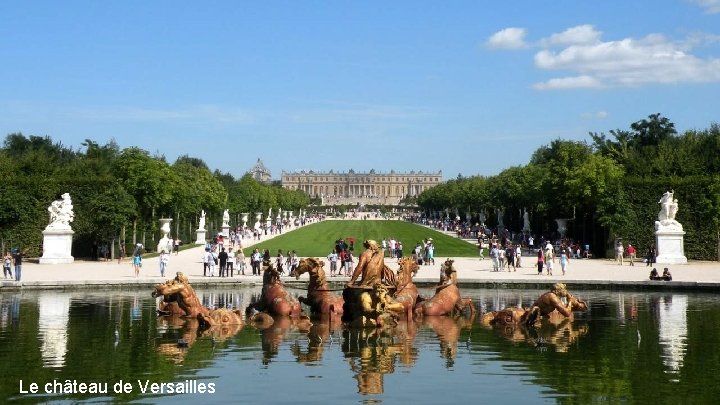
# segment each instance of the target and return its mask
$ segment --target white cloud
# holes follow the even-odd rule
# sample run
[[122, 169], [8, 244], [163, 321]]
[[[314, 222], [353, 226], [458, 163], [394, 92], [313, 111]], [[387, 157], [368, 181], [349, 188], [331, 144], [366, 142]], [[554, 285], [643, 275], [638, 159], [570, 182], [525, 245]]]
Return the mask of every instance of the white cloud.
[[541, 40], [541, 44], [548, 45], [563, 45], [588, 44], [597, 43], [602, 35], [602, 32], [595, 30], [594, 26], [586, 24], [569, 28], [562, 32], [553, 34], [548, 38]]
[[526, 30], [523, 28], [509, 27], [495, 33], [486, 41], [486, 46], [493, 49], [519, 49], [527, 47], [525, 40]]
[[588, 112], [581, 114], [581, 117], [585, 119], [598, 120], [602, 120], [607, 118], [608, 114], [606, 111], [599, 111], [595, 112]]
[[720, 13], [720, 0], [691, 0], [691, 2], [696, 4], [703, 8], [707, 14], [711, 14]]
[[629, 87], [653, 84], [720, 82], [720, 59], [714, 58], [704, 59], [691, 54], [693, 41], [689, 40], [675, 43], [658, 34], [651, 34], [641, 39], [627, 38], [617, 41], [570, 45], [559, 51], [544, 49], [536, 53], [534, 60], [537, 68], [552, 71], [568, 71], [576, 73], [573, 77], [556, 78], [534, 85], [534, 89], [543, 90], [579, 88]]
[[554, 78], [542, 83], [537, 83], [533, 85], [533, 88], [537, 90], [557, 90], [564, 89], [587, 88], [601, 88], [602, 86], [598, 80], [590, 76], [583, 75], [585, 76], [579, 76], [558, 78]]

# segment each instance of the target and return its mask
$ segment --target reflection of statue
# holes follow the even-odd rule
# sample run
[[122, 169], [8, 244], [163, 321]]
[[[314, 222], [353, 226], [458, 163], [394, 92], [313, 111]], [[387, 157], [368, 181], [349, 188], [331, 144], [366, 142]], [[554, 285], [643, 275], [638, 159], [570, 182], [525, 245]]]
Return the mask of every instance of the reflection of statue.
[[239, 311], [232, 311], [224, 308], [211, 311], [202, 305], [194, 290], [191, 286], [187, 277], [181, 272], [177, 272], [176, 277], [162, 284], [158, 284], [152, 294], [153, 297], [163, 296], [164, 302], [175, 302], [186, 315], [190, 317], [197, 318], [204, 326], [231, 325], [242, 324], [242, 313]]
[[661, 228], [669, 228], [682, 230], [682, 225], [675, 219], [678, 208], [678, 203], [677, 199], [674, 199], [674, 191], [666, 191], [659, 202], [661, 206], [658, 216], [658, 220], [655, 224], [657, 230]]
[[224, 227], [229, 226], [229, 222], [230, 218], [228, 209], [225, 209], [222, 217], [223, 221], [222, 226]]
[[205, 229], [206, 221], [206, 214], [204, 210], [201, 210], [201, 214], [200, 216], [198, 229], [203, 230]]
[[64, 229], [70, 229], [70, 222], [73, 222], [74, 218], [73, 205], [69, 193], [65, 193], [61, 196], [63, 200], [57, 200], [52, 202], [48, 209], [50, 216], [50, 221], [47, 228]]

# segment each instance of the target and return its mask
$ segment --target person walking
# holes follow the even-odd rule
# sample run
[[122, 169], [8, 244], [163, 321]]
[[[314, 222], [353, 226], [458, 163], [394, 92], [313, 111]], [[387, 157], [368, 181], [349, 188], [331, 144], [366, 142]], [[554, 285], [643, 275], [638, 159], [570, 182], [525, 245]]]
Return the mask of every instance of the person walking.
[[563, 243], [560, 248], [560, 264], [563, 276], [566, 272], [566, 268], [569, 260], [569, 249]]
[[637, 251], [635, 247], [631, 244], [629, 244], [627, 250], [627, 254], [628, 252], [630, 266], [634, 266], [634, 261], [636, 258]]
[[258, 249], [256, 248], [251, 256], [251, 264], [253, 275], [259, 275], [261, 274], [260, 269], [260, 264], [262, 260], [262, 256]]
[[345, 256], [345, 275], [349, 277], [353, 273], [354, 267], [354, 259], [352, 253], [348, 251]]
[[337, 253], [333, 250], [327, 257], [328, 260], [330, 264], [330, 267], [331, 277], [335, 277], [337, 270], [337, 265], [338, 257]]
[[228, 253], [227, 266], [227, 270], [229, 273], [231, 278], [234, 274], [235, 262], [235, 253], [233, 252], [233, 248], [229, 248], [227, 253]]
[[[284, 275], [285, 261], [285, 259], [280, 248], [278, 250], [275, 263], [277, 272], [281, 275]], [[288, 262], [290, 259], [290, 257], [288, 257]]]
[[616, 255], [616, 260], [621, 267], [623, 265], [624, 253], [624, 247], [622, 243], [623, 242], [618, 241], [616, 245], [615, 253]]
[[202, 254], [203, 268], [203, 276], [205, 277], [207, 276], [207, 272], [209, 269], [209, 263], [212, 259], [212, 255], [208, 253], [210, 253], [210, 248], [206, 247], [204, 253]]
[[646, 259], [647, 267], [649, 267], [655, 262], [656, 254], [656, 249], [654, 244], [651, 244], [647, 251], [646, 255]]
[[219, 273], [220, 277], [227, 277], [227, 267], [228, 255], [224, 247], [221, 247], [221, 251], [218, 255], [219, 264], [220, 268]]
[[5, 255], [3, 258], [3, 266], [4, 276], [7, 280], [9, 274], [9, 278], [11, 279], [13, 278], [12, 271], [12, 267], [11, 269], [13, 259], [10, 253], [11, 252], [6, 251]]
[[165, 277], [165, 273], [169, 260], [169, 253], [168, 253], [164, 250], [162, 250], [159, 257], [159, 265], [161, 277]]
[[542, 275], [543, 273], [543, 268], [545, 259], [544, 256], [542, 248], [541, 248], [537, 250], [537, 267], [538, 275]]

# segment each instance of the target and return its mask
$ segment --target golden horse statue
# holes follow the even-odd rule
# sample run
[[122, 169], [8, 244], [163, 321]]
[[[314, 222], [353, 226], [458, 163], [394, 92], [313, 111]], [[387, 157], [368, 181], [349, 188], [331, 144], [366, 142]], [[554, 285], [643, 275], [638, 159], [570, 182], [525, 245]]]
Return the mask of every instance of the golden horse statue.
[[307, 291], [307, 297], [299, 297], [300, 302], [310, 306], [312, 315], [329, 316], [332, 321], [332, 317], [340, 317], [343, 313], [343, 308], [344, 300], [340, 295], [332, 293], [328, 285], [323, 267], [325, 263], [322, 260], [314, 258], [303, 258], [290, 275], [298, 279], [303, 273], [308, 273], [310, 278]]
[[435, 288], [435, 295], [429, 299], [420, 301], [415, 306], [415, 314], [420, 316], [425, 315], [430, 315], [430, 316], [451, 314], [455, 312], [461, 312], [467, 307], [473, 315], [474, 313], [474, 307], [470, 298], [462, 298], [457, 283], [457, 274], [456, 270], [453, 266], [454, 260], [447, 259], [441, 267], [441, 277], [440, 282]]
[[181, 272], [177, 272], [175, 278], [164, 283], [157, 285], [152, 293], [152, 297], [157, 297], [162, 296], [165, 303], [174, 302], [185, 314], [185, 316], [198, 319], [201, 327], [225, 325], [243, 325], [242, 314], [240, 311], [234, 311], [224, 308], [211, 310], [203, 306], [198, 298], [187, 277]]
[[418, 290], [413, 281], [413, 276], [417, 273], [419, 266], [416, 261], [409, 257], [402, 257], [399, 262], [399, 266], [395, 280], [395, 290], [392, 296], [395, 302], [402, 304], [406, 312], [411, 317], [413, 309], [416, 303], [418, 295]]
[[[539, 319], [544, 318], [556, 322], [566, 319], [572, 320], [574, 312], [582, 312], [587, 311], [588, 307], [586, 303], [582, 300], [569, 293], [564, 283], [556, 283], [549, 292], [542, 294], [533, 304], [530, 308], [508, 308], [498, 311], [489, 312], [483, 315], [481, 323], [487, 325], [518, 325], [522, 324], [530, 326], [535, 324]], [[565, 298], [567, 302], [563, 303], [562, 298]]]
[[262, 294], [259, 301], [250, 304], [250, 309], [265, 312], [272, 316], [291, 316], [296, 317], [301, 315], [301, 307], [300, 302], [295, 299], [288, 293], [280, 279], [280, 274], [276, 268], [269, 262], [264, 263]]

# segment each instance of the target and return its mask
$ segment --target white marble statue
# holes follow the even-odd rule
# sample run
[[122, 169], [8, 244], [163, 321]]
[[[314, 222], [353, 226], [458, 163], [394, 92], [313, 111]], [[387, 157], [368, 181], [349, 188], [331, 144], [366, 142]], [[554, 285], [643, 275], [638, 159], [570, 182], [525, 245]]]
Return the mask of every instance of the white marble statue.
[[523, 228], [522, 230], [527, 232], [531, 231], [530, 225], [529, 214], [526, 209], [525, 209], [523, 213]]
[[656, 230], [665, 229], [669, 229], [682, 230], [682, 226], [675, 218], [678, 208], [678, 201], [674, 197], [674, 191], [666, 191], [663, 195], [659, 202], [661, 207], [658, 216], [658, 220], [655, 224]]
[[229, 226], [229, 222], [230, 218], [228, 209], [225, 209], [223, 213], [223, 220], [222, 227]]
[[69, 193], [65, 193], [61, 196], [63, 200], [57, 200], [52, 202], [48, 209], [50, 216], [50, 221], [46, 229], [70, 229], [70, 222], [73, 222], [74, 218], [74, 214], [72, 202]]
[[203, 230], [205, 229], [206, 221], [206, 214], [204, 210], [201, 210], [201, 214], [200, 216], [198, 229]]

